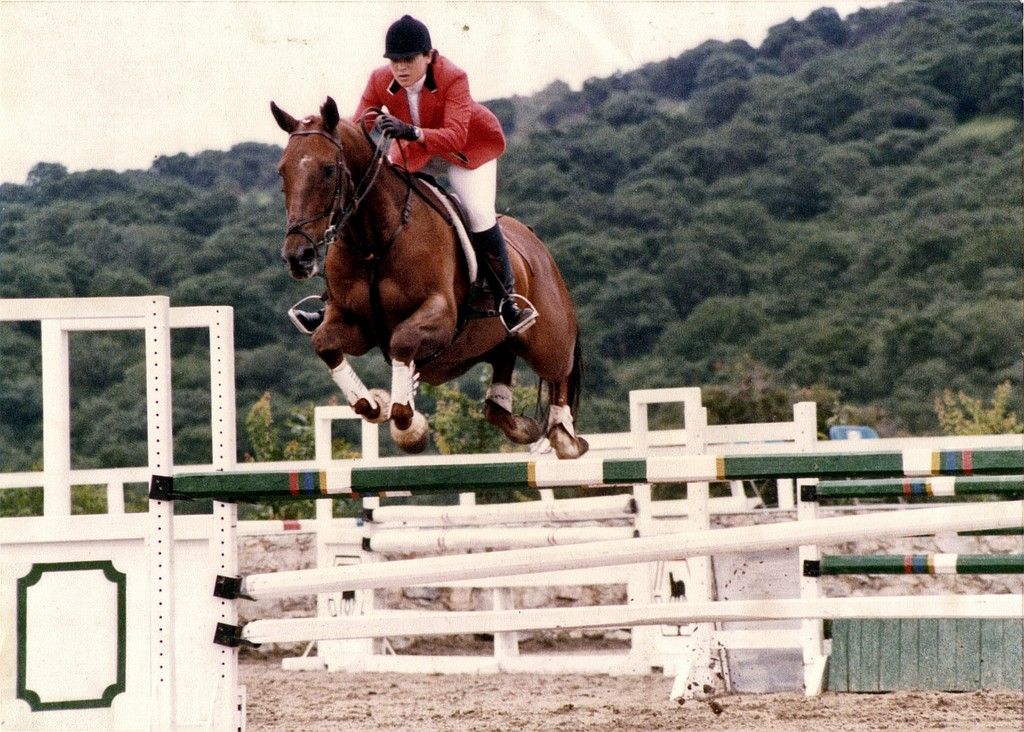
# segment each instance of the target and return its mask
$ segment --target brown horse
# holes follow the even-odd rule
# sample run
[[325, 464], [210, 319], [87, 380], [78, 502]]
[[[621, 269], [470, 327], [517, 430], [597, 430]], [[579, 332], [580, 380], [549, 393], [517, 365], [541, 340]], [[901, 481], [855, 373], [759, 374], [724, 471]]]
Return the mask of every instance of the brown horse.
[[[444, 211], [416, 179], [384, 159], [385, 144], [375, 144], [364, 126], [341, 119], [335, 101], [328, 97], [317, 114], [297, 120], [271, 102], [271, 110], [279, 126], [290, 136], [278, 169], [282, 178], [288, 227], [281, 254], [295, 279], [309, 278], [320, 270], [320, 246], [326, 247], [323, 267], [328, 294], [323, 323], [312, 334], [312, 345], [357, 413], [374, 422], [390, 420], [393, 438], [407, 452], [423, 450], [428, 434], [426, 419], [415, 410], [414, 398], [419, 378], [432, 385], [446, 383], [481, 361], [492, 365], [492, 381], [485, 403], [485, 417], [515, 443], [528, 444], [545, 435], [560, 458], [579, 458], [589, 447], [574, 431], [572, 413], [578, 402], [581, 373], [578, 325], [571, 297], [549, 251], [528, 227], [507, 216], [500, 219], [519, 291], [541, 314], [533, 327], [510, 338], [498, 317], [460, 318], [471, 287], [455, 230]], [[544, 430], [534, 419], [513, 413], [511, 383], [516, 358], [522, 357], [548, 388], [548, 411]], [[378, 346], [392, 364], [392, 392], [366, 388], [344, 357], [361, 355]]]

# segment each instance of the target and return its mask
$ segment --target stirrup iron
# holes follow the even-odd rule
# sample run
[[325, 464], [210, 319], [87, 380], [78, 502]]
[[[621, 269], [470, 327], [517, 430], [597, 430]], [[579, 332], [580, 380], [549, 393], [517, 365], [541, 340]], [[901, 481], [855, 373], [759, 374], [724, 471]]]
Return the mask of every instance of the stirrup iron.
[[308, 312], [301, 309], [301, 306], [309, 301], [315, 300], [323, 302], [323, 297], [318, 295], [311, 295], [303, 298], [291, 306], [287, 312], [289, 318], [295, 327], [302, 333], [306, 335], [312, 335], [313, 331], [308, 329], [302, 322], [297, 314], [300, 312]]
[[[535, 324], [539, 316], [538, 312], [531, 302], [525, 296], [514, 292], [504, 297], [498, 307], [499, 319], [508, 332], [510, 336], [512, 336], [525, 331]], [[533, 312], [533, 317], [528, 318], [521, 321], [510, 329], [506, 323], [503, 316], [501, 315], [502, 307], [506, 301], [521, 302], [520, 311], [524, 310], [528, 308]]]

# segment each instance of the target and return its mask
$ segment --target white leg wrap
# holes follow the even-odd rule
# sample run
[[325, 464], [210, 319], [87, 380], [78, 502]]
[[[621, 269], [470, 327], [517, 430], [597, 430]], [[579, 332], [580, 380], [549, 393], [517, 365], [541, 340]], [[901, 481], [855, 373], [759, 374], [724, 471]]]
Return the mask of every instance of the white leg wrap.
[[332, 379], [339, 387], [350, 405], [356, 404], [360, 399], [364, 398], [373, 405], [374, 399], [365, 385], [351, 367], [344, 359], [340, 365], [331, 370]]
[[573, 425], [573, 420], [569, 406], [563, 406], [549, 405], [548, 420], [546, 431], [557, 425], [561, 425], [568, 433], [571, 437], [576, 438]]
[[492, 402], [506, 411], [512, 414], [513, 404], [513, 392], [509, 385], [498, 383], [492, 383], [489, 387], [486, 393], [485, 400]]
[[406, 364], [395, 361], [392, 365], [392, 376], [391, 399], [392, 405], [408, 404], [415, 412], [414, 399], [419, 381], [419, 374], [415, 372], [414, 362]]

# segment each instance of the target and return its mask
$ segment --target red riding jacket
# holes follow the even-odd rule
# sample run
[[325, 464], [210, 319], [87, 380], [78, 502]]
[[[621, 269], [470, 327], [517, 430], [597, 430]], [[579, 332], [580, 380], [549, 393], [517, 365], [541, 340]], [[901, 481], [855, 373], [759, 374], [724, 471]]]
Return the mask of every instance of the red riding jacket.
[[[419, 99], [419, 125], [423, 133], [422, 139], [414, 142], [397, 141], [404, 151], [404, 162], [408, 169], [415, 172], [425, 167], [433, 156], [438, 156], [463, 168], [474, 169], [500, 156], [505, 148], [505, 140], [499, 121], [492, 112], [471, 98], [467, 74], [434, 50]], [[388, 65], [373, 71], [363, 94], [354, 118], [357, 122], [368, 108], [386, 106], [392, 115], [407, 123], [413, 123], [407, 95], [394, 77]], [[395, 145], [392, 149], [391, 160], [403, 163], [402, 152]]]

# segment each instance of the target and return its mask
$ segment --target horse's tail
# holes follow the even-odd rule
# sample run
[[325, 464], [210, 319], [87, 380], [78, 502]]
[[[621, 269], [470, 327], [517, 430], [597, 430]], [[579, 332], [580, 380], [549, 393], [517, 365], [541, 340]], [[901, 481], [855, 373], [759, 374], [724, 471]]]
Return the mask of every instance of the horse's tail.
[[579, 420], [579, 404], [582, 387], [583, 367], [582, 351], [580, 341], [579, 333], [577, 332], [574, 345], [573, 364], [568, 380], [567, 389], [567, 401], [574, 417], [574, 421]]

